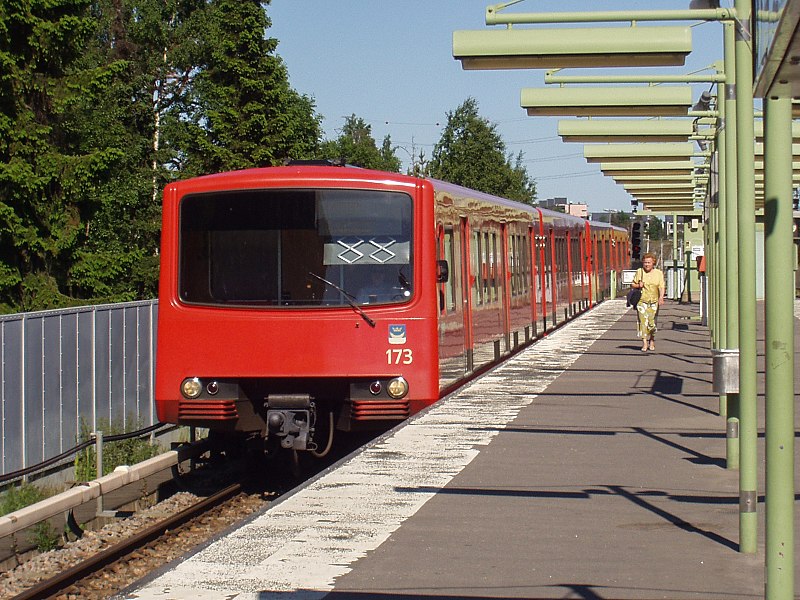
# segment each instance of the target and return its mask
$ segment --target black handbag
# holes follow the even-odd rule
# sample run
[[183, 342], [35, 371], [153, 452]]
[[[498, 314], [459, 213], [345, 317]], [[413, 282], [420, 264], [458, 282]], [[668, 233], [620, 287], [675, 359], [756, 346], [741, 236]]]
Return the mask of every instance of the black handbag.
[[640, 300], [641, 298], [641, 288], [631, 288], [627, 294], [626, 306], [635, 308]]
[[[627, 294], [626, 299], [626, 306], [636, 308], [637, 305], [641, 298], [642, 292], [642, 288], [631, 288]], [[636, 275], [639, 275], [641, 269], [637, 269]], [[643, 279], [643, 272], [642, 277]]]

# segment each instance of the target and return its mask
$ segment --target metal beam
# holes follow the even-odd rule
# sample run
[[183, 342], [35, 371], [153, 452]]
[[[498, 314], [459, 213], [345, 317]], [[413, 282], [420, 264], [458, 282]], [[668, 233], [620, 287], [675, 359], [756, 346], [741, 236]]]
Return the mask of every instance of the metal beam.
[[692, 48], [690, 27], [619, 27], [614, 28], [528, 29], [486, 30], [462, 30], [453, 32], [452, 45], [454, 58], [461, 61], [463, 70], [476, 70], [587, 67], [679, 66], [685, 64], [685, 58]]

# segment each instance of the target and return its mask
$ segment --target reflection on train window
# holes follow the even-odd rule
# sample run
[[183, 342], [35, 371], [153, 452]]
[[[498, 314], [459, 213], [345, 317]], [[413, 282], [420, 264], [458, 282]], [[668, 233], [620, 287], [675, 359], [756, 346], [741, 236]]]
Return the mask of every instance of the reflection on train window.
[[413, 293], [412, 219], [413, 209], [411, 197], [404, 193], [363, 190], [249, 190], [191, 195], [182, 199], [180, 211], [180, 296], [183, 301], [200, 304], [254, 306], [345, 306], [352, 302], [363, 304], [408, 302]]
[[493, 276], [492, 271], [492, 250], [489, 244], [489, 233], [488, 231], [483, 234], [483, 265], [481, 269], [481, 279], [483, 282], [483, 301], [488, 304], [494, 300], [493, 295], [489, 286], [491, 285], [491, 280]]
[[449, 276], [448, 280], [445, 284], [445, 307], [448, 312], [455, 311], [456, 305], [455, 293], [456, 287], [456, 276], [457, 272], [455, 260], [454, 241], [453, 229], [449, 228], [445, 230], [444, 241], [444, 259], [447, 261], [449, 269]]
[[472, 270], [473, 285], [472, 286], [472, 300], [474, 305], [479, 305], [483, 304], [482, 283], [483, 276], [482, 271], [482, 260], [481, 241], [482, 237], [480, 232], [472, 232], [473, 237], [471, 246]]

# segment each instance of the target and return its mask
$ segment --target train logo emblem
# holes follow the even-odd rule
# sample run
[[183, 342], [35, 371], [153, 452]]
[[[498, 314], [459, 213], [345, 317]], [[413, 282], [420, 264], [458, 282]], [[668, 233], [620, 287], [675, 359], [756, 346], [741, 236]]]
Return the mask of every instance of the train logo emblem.
[[396, 345], [406, 344], [406, 327], [405, 323], [400, 325], [389, 325], [389, 329], [388, 340], [389, 344]]

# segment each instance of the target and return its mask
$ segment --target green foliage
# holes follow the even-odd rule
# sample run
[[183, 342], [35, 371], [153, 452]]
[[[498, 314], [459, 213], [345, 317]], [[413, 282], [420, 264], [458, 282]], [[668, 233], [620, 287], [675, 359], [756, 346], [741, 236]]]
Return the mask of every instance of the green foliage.
[[18, 485], [11, 486], [4, 492], [0, 496], [0, 516], [2, 516], [36, 503], [48, 497], [43, 490], [32, 484], [27, 482], [23, 482]]
[[663, 222], [660, 218], [650, 216], [647, 220], [647, 229], [646, 233], [648, 238], [651, 240], [661, 240], [667, 238], [666, 231]]
[[396, 155], [392, 147], [390, 135], [385, 137], [379, 150], [372, 135], [371, 126], [362, 119], [354, 114], [346, 118], [345, 123], [339, 136], [336, 140], [329, 140], [323, 143], [321, 150], [321, 154], [324, 158], [359, 167], [394, 172], [400, 172], [401, 162]]
[[628, 229], [630, 225], [631, 221], [631, 214], [621, 211], [614, 211], [609, 213], [609, 222], [614, 225], [624, 228]]
[[0, 15], [0, 125], [0, 273], [0, 305], [21, 309], [40, 308], [37, 295], [41, 289], [45, 294], [43, 305], [53, 302], [52, 283], [59, 291], [65, 281], [70, 254], [77, 244], [80, 231], [80, 200], [71, 193], [82, 174], [81, 166], [86, 158], [71, 143], [69, 120], [65, 116], [66, 108], [81, 94], [73, 66], [89, 39], [94, 26], [89, 10], [89, 0], [63, 0], [55, 7], [45, 0], [17, 0], [4, 3]]
[[[162, 450], [159, 445], [150, 444], [149, 439], [135, 438], [110, 442], [104, 440], [103, 449], [103, 473], [108, 474], [121, 465], [133, 465], [158, 455]], [[75, 460], [75, 481], [90, 481], [97, 478], [97, 455], [95, 446], [90, 446], [77, 454]], [[110, 436], [131, 432], [142, 428], [141, 423], [129, 423], [127, 427], [118, 422], [111, 423], [106, 419], [100, 419], [98, 423], [98, 429], [103, 432], [104, 438]], [[88, 424], [82, 421], [79, 444], [92, 438], [92, 433]]]
[[320, 133], [320, 120], [314, 113], [313, 100], [290, 89], [285, 64], [274, 53], [278, 41], [264, 34], [270, 23], [261, 2], [253, 0], [214, 0], [193, 13], [188, 31], [196, 48], [186, 51], [187, 71], [192, 71], [191, 82], [164, 115], [172, 166], [180, 170], [183, 177], [233, 169], [276, 165], [292, 158], [311, 158], [316, 151]]
[[0, 3], [0, 313], [84, 304], [150, 298], [157, 294], [160, 192], [168, 181], [222, 170], [282, 163], [286, 159], [314, 157], [320, 137], [320, 118], [314, 114], [313, 100], [290, 89], [285, 65], [275, 53], [277, 41], [264, 35], [270, 24], [264, 4], [253, 0], [8, 0]]
[[40, 552], [46, 552], [55, 549], [59, 547], [60, 536], [57, 530], [52, 524], [47, 521], [43, 521], [34, 525], [31, 531], [30, 540]]
[[[10, 487], [0, 495], [0, 516], [16, 511], [46, 499], [50, 494], [36, 486], [27, 482], [22, 482], [21, 484]], [[56, 548], [59, 543], [59, 533], [49, 522], [45, 521], [37, 524], [31, 528], [30, 539], [39, 551], [47, 551]]]
[[454, 111], [447, 114], [447, 122], [440, 140], [435, 146], [428, 170], [431, 176], [491, 194], [530, 204], [536, 201], [536, 188], [522, 163], [523, 155], [519, 154], [512, 160], [512, 156], [506, 156], [506, 147], [499, 134], [495, 125], [479, 115], [477, 100], [469, 98]]

